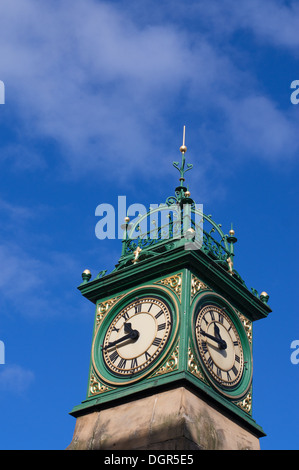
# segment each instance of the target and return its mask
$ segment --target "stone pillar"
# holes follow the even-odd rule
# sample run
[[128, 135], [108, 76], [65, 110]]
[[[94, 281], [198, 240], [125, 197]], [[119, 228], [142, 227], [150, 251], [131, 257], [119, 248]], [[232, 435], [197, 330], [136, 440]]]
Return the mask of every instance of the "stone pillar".
[[258, 437], [225, 414], [207, 403], [191, 391], [183, 387], [161, 392], [129, 402], [98, 411], [94, 411], [77, 417], [73, 438], [67, 449], [72, 450], [94, 449], [109, 450], [214, 450], [256, 450], [260, 449]]

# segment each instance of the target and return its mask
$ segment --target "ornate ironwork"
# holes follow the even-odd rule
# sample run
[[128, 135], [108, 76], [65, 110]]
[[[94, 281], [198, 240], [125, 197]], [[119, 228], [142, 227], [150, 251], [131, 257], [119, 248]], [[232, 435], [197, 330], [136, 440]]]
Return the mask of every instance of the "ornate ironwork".
[[157, 284], [161, 284], [169, 288], [174, 291], [180, 300], [181, 300], [182, 282], [182, 273], [180, 273], [160, 280], [155, 282]]
[[250, 391], [245, 398], [241, 401], [236, 403], [237, 406], [239, 407], [248, 414], [251, 415], [252, 415], [252, 392]]
[[172, 352], [167, 359], [161, 366], [160, 368], [153, 373], [149, 378], [153, 377], [166, 374], [170, 372], [174, 371], [178, 369], [179, 355], [179, 339], [178, 341]]
[[190, 345], [191, 343], [189, 338], [188, 357], [188, 371], [195, 376], [208, 385], [210, 385], [209, 384], [205, 377], [203, 373], [200, 365]]
[[[237, 240], [234, 236], [234, 231], [232, 227], [227, 235], [222, 231], [221, 224], [216, 224], [210, 215], [206, 215], [190, 197], [190, 191], [183, 185], [185, 173], [192, 169], [193, 165], [186, 162], [185, 154], [187, 149], [185, 145], [185, 128], [184, 126], [183, 144], [180, 148], [182, 159], [181, 163], [173, 162], [174, 167], [180, 171], [180, 185], [175, 190], [175, 194], [167, 198], [165, 203], [154, 209], [152, 208], [131, 225], [126, 224], [122, 246], [122, 253], [116, 270], [141, 261], [149, 257], [158, 255], [162, 252], [191, 242], [195, 243], [190, 249], [201, 250], [216, 262], [238, 281], [245, 286], [244, 282], [234, 267], [234, 245]], [[152, 218], [157, 216], [157, 221]], [[164, 213], [164, 219], [160, 214]]]

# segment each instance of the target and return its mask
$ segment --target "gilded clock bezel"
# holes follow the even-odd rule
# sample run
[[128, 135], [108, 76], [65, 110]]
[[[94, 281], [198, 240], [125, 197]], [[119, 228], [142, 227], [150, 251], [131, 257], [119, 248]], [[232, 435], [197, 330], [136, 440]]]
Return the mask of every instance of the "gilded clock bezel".
[[[208, 303], [199, 310], [195, 320], [195, 332], [198, 349], [202, 360], [209, 373], [220, 386], [230, 390], [237, 386], [242, 377], [244, 365], [244, 358], [242, 342], [233, 321], [231, 319], [226, 313], [224, 309], [214, 304]], [[212, 367], [209, 358], [213, 359], [213, 354], [210, 352], [208, 356], [203, 344], [207, 344], [204, 336], [200, 334], [200, 328], [203, 318], [210, 310], [217, 313], [219, 319], [219, 314], [225, 319], [233, 333], [235, 340], [237, 344], [235, 345], [239, 351], [238, 361], [234, 360], [233, 366], [237, 362], [239, 363], [234, 379], [230, 380], [223, 378], [221, 371], [223, 371], [219, 365], [219, 368], [215, 359]], [[210, 321], [206, 329], [208, 329], [210, 324], [215, 323], [221, 323], [216, 319]], [[206, 349], [209, 349], [208, 345]], [[213, 369], [215, 364], [215, 370]]]
[[[194, 303], [192, 314], [192, 336], [195, 347], [196, 353], [205, 375], [209, 382], [218, 392], [227, 397], [233, 399], [238, 399], [247, 393], [252, 383], [252, 350], [245, 330], [233, 307], [221, 296], [216, 294], [206, 293], [197, 297]], [[199, 349], [196, 332], [196, 321], [201, 310], [208, 305], [213, 306], [225, 312], [226, 316], [229, 318], [237, 332], [241, 343], [243, 354], [243, 370], [240, 379], [232, 386], [228, 386], [216, 379], [215, 374], [211, 374], [210, 370], [206, 365]]]
[[[92, 346], [92, 365], [97, 376], [103, 381], [108, 384], [115, 385], [126, 385], [134, 383], [149, 375], [163, 360], [173, 345], [176, 338], [179, 326], [179, 309], [178, 302], [174, 295], [165, 288], [161, 286], [146, 285], [123, 294], [113, 305], [100, 321], [95, 330]], [[125, 307], [136, 299], [154, 297], [160, 300], [168, 306], [171, 313], [173, 323], [171, 329], [169, 337], [162, 346], [161, 350], [155, 359], [139, 372], [129, 375], [118, 375], [109, 370], [103, 359], [101, 348], [105, 336], [114, 319], [118, 316]]]
[[[111, 351], [107, 350], [102, 350], [102, 355], [105, 365], [112, 374], [118, 377], [130, 377], [134, 374], [138, 374], [147, 369], [158, 357], [167, 344], [171, 334], [173, 322], [171, 309], [166, 301], [154, 295], [143, 295], [133, 300], [125, 305], [113, 319], [110, 324], [110, 325], [106, 331], [103, 344], [104, 346], [108, 344], [109, 338], [115, 326], [124, 315], [126, 311], [128, 311], [140, 304], [151, 303], [156, 305], [163, 310], [164, 316], [168, 318], [165, 326], [165, 330], [161, 339], [158, 345], [154, 345], [156, 348], [152, 355], [144, 362], [137, 366], [123, 369], [119, 365], [127, 362], [126, 359], [123, 363], [122, 359], [117, 365], [115, 360], [111, 360]], [[145, 313], [137, 313], [132, 315], [129, 319], [137, 315], [142, 315]], [[131, 360], [131, 365], [135, 358], [135, 356], [127, 360]], [[148, 349], [153, 345], [155, 338], [153, 340]], [[120, 354], [119, 358], [123, 358]], [[148, 314], [152, 316], [151, 312]]]

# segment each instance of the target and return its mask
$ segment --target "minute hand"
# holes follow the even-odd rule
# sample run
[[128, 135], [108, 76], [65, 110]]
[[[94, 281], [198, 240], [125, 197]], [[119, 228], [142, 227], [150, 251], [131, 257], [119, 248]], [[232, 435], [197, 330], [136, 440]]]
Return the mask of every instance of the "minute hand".
[[113, 346], [121, 342], [126, 340], [127, 339], [134, 339], [138, 338], [139, 334], [140, 333], [136, 330], [132, 330], [130, 333], [112, 342], [109, 342], [106, 346], [102, 347], [102, 350], [104, 350]]
[[205, 332], [201, 329], [200, 328], [200, 333], [205, 336], [213, 340], [219, 344], [221, 348], [222, 349], [226, 349], [227, 345], [225, 341], [220, 338], [218, 338], [209, 334]]

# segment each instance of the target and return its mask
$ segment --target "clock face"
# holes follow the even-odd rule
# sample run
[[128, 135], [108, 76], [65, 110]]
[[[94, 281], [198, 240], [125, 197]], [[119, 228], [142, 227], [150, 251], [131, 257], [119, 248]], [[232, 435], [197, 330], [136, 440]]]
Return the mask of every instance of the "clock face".
[[118, 376], [124, 376], [128, 377], [145, 370], [161, 355], [170, 337], [172, 328], [172, 316], [171, 311], [167, 303], [153, 296], [146, 296], [131, 302], [122, 309], [113, 319], [108, 327], [103, 340], [102, 348], [102, 357], [106, 366], [111, 373]]
[[244, 355], [241, 340], [237, 330], [233, 322], [227, 313], [216, 305], [207, 305], [200, 309], [196, 317], [195, 329], [196, 335], [196, 340], [200, 356], [205, 367], [214, 382], [227, 389], [231, 389], [237, 386], [242, 377], [244, 366]]

